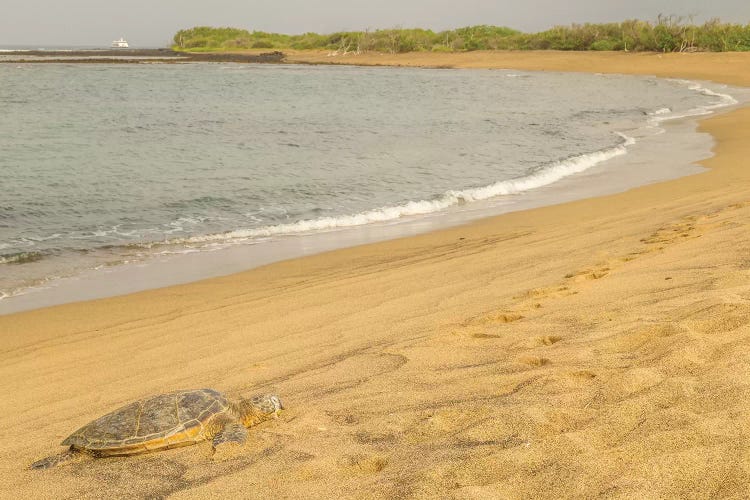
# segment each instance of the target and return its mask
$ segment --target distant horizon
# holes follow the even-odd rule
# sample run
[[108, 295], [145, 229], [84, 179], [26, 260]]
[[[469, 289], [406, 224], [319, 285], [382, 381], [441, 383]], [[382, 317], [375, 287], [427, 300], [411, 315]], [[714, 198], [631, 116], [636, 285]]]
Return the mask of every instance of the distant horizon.
[[[111, 41], [105, 44], [97, 45], [90, 44], [82, 45], [64, 44], [60, 45], [40, 44], [4, 44], [0, 43], [0, 51], [5, 50], [76, 50], [99, 49], [109, 49]], [[146, 49], [151, 49], [170, 48], [172, 44], [159, 46], [153, 45], [135, 45], [131, 43], [129, 48]]]
[[750, 3], [745, 0], [714, 0], [708, 5], [702, 0], [630, 0], [625, 3], [602, 2], [598, 0], [538, 0], [532, 3], [520, 3], [509, 0], [469, 0], [460, 5], [448, 0], [382, 0], [377, 5], [363, 0], [322, 0], [313, 4], [299, 0], [279, 0], [272, 5], [256, 0], [218, 0], [210, 4], [193, 0], [183, 0], [179, 3], [136, 0], [103, 3], [90, 0], [68, 0], [64, 3], [50, 0], [4, 0], [3, 14], [0, 18], [0, 46], [53, 46], [57, 47], [108, 46], [111, 41], [123, 36], [135, 47], [168, 47], [175, 32], [197, 26], [228, 27], [281, 34], [326, 33], [401, 28], [420, 28], [440, 31], [483, 24], [508, 27], [528, 33], [536, 33], [560, 25], [619, 22], [631, 19], [655, 21], [658, 15], [681, 17], [699, 24], [715, 17], [727, 23], [747, 25], [750, 21]]
[[[75, 50], [98, 49], [106, 49], [111, 48], [109, 44], [93, 45], [80, 45], [66, 44], [60, 45], [38, 44], [0, 44], [0, 50]], [[150, 49], [169, 48], [169, 46], [162, 46], [160, 47], [151, 45], [147, 46], [143, 45], [134, 46], [131, 44], [130, 48]]]

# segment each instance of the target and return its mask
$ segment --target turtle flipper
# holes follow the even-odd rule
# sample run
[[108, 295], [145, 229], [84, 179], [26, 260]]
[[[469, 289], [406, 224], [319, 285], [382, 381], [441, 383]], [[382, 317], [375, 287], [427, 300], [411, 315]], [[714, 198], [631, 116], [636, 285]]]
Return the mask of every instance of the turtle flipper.
[[226, 424], [213, 439], [212, 443], [214, 449], [225, 443], [243, 444], [247, 439], [248, 433], [246, 428], [238, 422], [232, 422]]
[[46, 469], [54, 467], [60, 464], [71, 460], [80, 455], [79, 451], [72, 447], [69, 448], [69, 449], [63, 452], [43, 459], [35, 462], [30, 465], [30, 469]]

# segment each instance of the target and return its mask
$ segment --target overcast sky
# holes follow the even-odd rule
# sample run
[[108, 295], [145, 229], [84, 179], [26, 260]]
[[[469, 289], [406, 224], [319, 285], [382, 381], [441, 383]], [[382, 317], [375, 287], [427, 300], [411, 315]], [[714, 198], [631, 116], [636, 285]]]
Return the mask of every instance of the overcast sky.
[[555, 25], [576, 22], [604, 22], [631, 19], [655, 20], [658, 14], [692, 16], [699, 23], [716, 16], [727, 22], [750, 24], [750, 0], [369, 0], [70, 0], [0, 0], [0, 45], [55, 46], [107, 46], [114, 38], [125, 37], [133, 47], [160, 47], [169, 45], [176, 30], [200, 25], [221, 26], [295, 34], [309, 31], [328, 33], [341, 30], [379, 29], [398, 27], [421, 27], [439, 30], [477, 24], [503, 25], [526, 31], [539, 31]]

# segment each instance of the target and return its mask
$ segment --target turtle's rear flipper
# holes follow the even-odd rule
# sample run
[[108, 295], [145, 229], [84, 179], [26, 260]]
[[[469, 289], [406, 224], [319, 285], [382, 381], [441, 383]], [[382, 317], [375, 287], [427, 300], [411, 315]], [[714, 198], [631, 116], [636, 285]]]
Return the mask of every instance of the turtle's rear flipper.
[[30, 469], [47, 469], [68, 461], [78, 456], [79, 452], [72, 447], [64, 452], [54, 455], [50, 456], [46, 458], [35, 462], [30, 465]]

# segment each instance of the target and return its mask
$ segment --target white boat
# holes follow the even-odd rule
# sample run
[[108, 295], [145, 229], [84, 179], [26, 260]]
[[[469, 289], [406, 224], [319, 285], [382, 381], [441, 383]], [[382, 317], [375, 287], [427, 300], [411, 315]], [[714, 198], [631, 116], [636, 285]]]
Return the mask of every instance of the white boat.
[[116, 40], [112, 41], [111, 46], [113, 48], [128, 48], [129, 46], [128, 42], [123, 38], [122, 37], [118, 40]]

